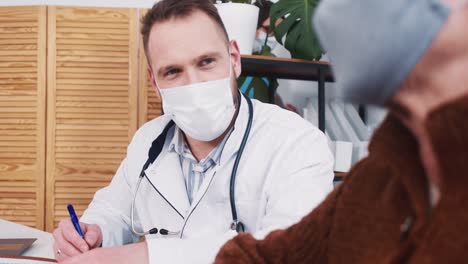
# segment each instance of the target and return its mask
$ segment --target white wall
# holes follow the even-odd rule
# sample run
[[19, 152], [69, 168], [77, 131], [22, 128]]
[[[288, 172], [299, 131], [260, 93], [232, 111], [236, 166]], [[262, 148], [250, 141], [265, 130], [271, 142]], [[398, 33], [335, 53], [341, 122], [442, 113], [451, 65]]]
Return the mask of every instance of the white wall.
[[0, 6], [9, 6], [32, 5], [51, 5], [74, 6], [81, 6], [104, 7], [116, 7], [139, 8], [148, 8], [152, 6], [158, 0], [81, 0], [77, 1], [63, 0], [0, 0]]

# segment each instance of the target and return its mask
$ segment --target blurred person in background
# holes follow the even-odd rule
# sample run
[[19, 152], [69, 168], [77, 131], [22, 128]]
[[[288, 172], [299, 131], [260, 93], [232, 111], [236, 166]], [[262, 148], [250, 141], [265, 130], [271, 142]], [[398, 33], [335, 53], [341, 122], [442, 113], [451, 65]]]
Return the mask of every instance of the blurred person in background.
[[[277, 93], [278, 83], [277, 78], [248, 76], [240, 76], [237, 80], [240, 91], [251, 97], [266, 103], [273, 103], [281, 107], [297, 113], [299, 112], [296, 107], [290, 103], [284, 104], [281, 96]], [[253, 50], [253, 54], [256, 55], [275, 57], [272, 51], [276, 46], [278, 44], [270, 27], [270, 10], [273, 2], [265, 0], [258, 0], [254, 3], [259, 9], [259, 14], [256, 33]], [[282, 22], [282, 19], [278, 19], [275, 24], [278, 25]]]

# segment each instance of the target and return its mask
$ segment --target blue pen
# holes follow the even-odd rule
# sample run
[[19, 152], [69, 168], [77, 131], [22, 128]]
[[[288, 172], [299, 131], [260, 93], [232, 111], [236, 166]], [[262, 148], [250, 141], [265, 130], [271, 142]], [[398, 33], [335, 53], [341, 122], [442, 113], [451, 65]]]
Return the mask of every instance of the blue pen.
[[68, 204], [67, 208], [71, 218], [71, 220], [76, 230], [83, 239], [84, 239], [84, 236], [79, 224], [79, 222], [74, 209], [72, 205], [73, 204]]

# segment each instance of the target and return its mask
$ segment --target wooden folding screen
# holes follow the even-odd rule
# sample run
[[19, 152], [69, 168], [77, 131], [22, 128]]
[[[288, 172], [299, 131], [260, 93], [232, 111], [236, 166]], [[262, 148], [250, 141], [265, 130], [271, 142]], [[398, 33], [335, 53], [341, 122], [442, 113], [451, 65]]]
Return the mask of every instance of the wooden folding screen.
[[46, 102], [45, 98], [46, 52], [46, 7], [33, 7], [24, 6], [20, 7], [0, 7], [0, 218], [41, 229], [44, 227], [45, 152], [45, 120]]
[[59, 220], [67, 217], [66, 204], [73, 203], [79, 215], [86, 208], [96, 190], [108, 184], [125, 154], [127, 146], [138, 126], [161, 114], [160, 99], [151, 87], [146, 70], [147, 64], [139, 31], [140, 26], [139, 19], [146, 11], [126, 8], [43, 7], [0, 7], [0, 218], [42, 229], [52, 231]]
[[47, 201], [46, 205], [47, 219], [47, 230], [51, 231], [60, 219], [67, 217], [66, 204], [73, 203], [79, 215], [86, 208], [96, 190], [108, 184], [125, 154], [127, 146], [137, 128], [138, 50], [138, 24], [137, 9], [109, 8], [48, 7], [48, 62], [47, 95], [48, 101], [47, 132]]

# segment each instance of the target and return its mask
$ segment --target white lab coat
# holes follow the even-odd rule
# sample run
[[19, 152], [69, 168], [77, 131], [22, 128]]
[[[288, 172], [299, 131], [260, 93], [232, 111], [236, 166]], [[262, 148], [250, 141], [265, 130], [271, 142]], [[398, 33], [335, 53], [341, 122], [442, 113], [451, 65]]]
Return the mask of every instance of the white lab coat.
[[[238, 169], [235, 188], [236, 206], [240, 220], [245, 224], [246, 231], [261, 239], [272, 230], [283, 228], [297, 222], [319, 204], [332, 189], [333, 173], [333, 157], [329, 150], [324, 134], [296, 114], [252, 99], [254, 107], [254, 117], [251, 132]], [[212, 263], [217, 252], [224, 243], [236, 235], [230, 228], [232, 220], [229, 198], [229, 182], [234, 161], [247, 124], [248, 116], [247, 100], [242, 97], [241, 106], [233, 131], [225, 146], [220, 158], [220, 163], [213, 172], [205, 176], [203, 183], [190, 205], [187, 197], [187, 193], [178, 155], [174, 152], [167, 152], [168, 139], [159, 157], [146, 171], [157, 192], [145, 178], [139, 188], [136, 201], [136, 225], [138, 229], [146, 231], [154, 227], [182, 232], [176, 237], [150, 235], [146, 237], [150, 263]], [[138, 237], [131, 232], [130, 221], [131, 203], [140, 171], [147, 158], [147, 154], [153, 140], [158, 136], [169, 121], [168, 117], [162, 116], [147, 123], [137, 131], [127, 150], [127, 155], [109, 185], [96, 193], [93, 200], [81, 219], [82, 222], [98, 224], [103, 232], [103, 247], [122, 245], [138, 241]]]

